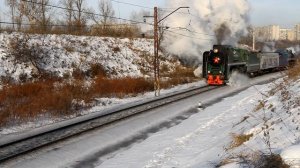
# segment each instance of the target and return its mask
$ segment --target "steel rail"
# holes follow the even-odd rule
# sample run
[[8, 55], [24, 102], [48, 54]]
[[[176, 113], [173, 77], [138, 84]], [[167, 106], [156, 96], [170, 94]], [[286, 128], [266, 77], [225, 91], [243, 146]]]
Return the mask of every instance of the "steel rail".
[[2, 143], [0, 141], [0, 162], [3, 162], [18, 156], [45, 146], [65, 139], [70, 137], [99, 127], [134, 115], [156, 108], [190, 97], [212, 90], [219, 87], [213, 86], [203, 86], [201, 87], [197, 87], [183, 91], [172, 94], [160, 96], [160, 97], [139, 103], [110, 112], [106, 114], [101, 114], [98, 116], [93, 116], [87, 119], [78, 122], [70, 123], [54, 129], [39, 133], [27, 136], [28, 137], [18, 138], [8, 142]]

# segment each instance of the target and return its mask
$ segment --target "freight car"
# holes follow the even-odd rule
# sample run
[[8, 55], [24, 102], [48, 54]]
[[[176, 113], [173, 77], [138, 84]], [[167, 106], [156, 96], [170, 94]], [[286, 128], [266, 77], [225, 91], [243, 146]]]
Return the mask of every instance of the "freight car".
[[296, 65], [295, 64], [297, 60], [296, 56], [295, 56], [291, 50], [285, 49], [278, 49], [274, 52], [279, 53], [280, 57], [281, 55], [283, 60], [284, 58], [284, 62], [285, 60], [287, 65], [288, 64], [290, 66]]
[[251, 76], [277, 70], [285, 69], [288, 65], [290, 56], [282, 51], [272, 52], [255, 52], [244, 49], [233, 47], [229, 45], [214, 45], [212, 50], [204, 52], [203, 57], [203, 78], [207, 79], [207, 83], [210, 85], [222, 85], [227, 83], [229, 79], [232, 72], [236, 71], [247, 74]]

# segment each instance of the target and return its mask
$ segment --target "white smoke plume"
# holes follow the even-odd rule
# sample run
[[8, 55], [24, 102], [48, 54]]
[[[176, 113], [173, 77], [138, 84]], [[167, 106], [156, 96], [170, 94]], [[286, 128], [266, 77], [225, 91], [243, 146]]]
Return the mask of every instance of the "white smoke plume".
[[263, 52], [275, 52], [276, 48], [275, 45], [277, 44], [273, 41], [269, 42], [264, 42], [264, 45], [262, 49]]
[[248, 85], [250, 81], [250, 79], [247, 75], [240, 73], [236, 71], [235, 71], [231, 74], [228, 85], [231, 86], [236, 87], [240, 87]]
[[[202, 53], [207, 50], [211, 49], [213, 44], [222, 43], [220, 44], [236, 45], [241, 36], [247, 35], [247, 30], [249, 18], [248, 16], [250, 8], [247, 0], [174, 0], [167, 0], [167, 6], [171, 8], [169, 11], [173, 10], [179, 7], [186, 6], [191, 7], [188, 9], [181, 9], [166, 19], [163, 25], [170, 27], [170, 28], [166, 30], [164, 40], [162, 45], [169, 53], [183, 57], [198, 57], [201, 63], [202, 60]], [[186, 37], [177, 34], [181, 34], [193, 37], [193, 38]]]
[[292, 51], [295, 55], [300, 55], [300, 45], [296, 45], [288, 48], [287, 49]]

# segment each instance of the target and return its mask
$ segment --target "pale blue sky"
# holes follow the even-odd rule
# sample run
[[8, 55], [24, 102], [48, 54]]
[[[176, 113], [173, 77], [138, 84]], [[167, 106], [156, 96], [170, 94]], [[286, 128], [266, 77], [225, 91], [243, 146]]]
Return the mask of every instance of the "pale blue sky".
[[[300, 23], [300, 0], [248, 0], [251, 5], [251, 12], [250, 16], [251, 22], [254, 26], [260, 26], [264, 25], [277, 24], [283, 27], [289, 28], [293, 27], [296, 23]], [[129, 18], [132, 11], [136, 10], [140, 10], [142, 8], [127, 5], [119, 3], [113, 2], [114, 9], [117, 17], [120, 16], [124, 18]], [[165, 0], [116, 0], [123, 2], [131, 3], [143, 6], [152, 7], [156, 6], [165, 7]], [[0, 0], [0, 10], [1, 20], [7, 20], [7, 10], [4, 5], [4, 0]], [[88, 6], [95, 9], [98, 6], [97, 3], [98, 0], [86, 0]], [[58, 0], [49, 0], [53, 4], [57, 4]], [[150, 10], [149, 8], [144, 10]]]

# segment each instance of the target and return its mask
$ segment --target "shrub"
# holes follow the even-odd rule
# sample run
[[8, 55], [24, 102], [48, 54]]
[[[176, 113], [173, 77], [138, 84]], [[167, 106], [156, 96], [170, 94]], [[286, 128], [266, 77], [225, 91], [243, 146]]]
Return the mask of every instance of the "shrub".
[[140, 29], [136, 26], [129, 25], [125, 25], [119, 24], [121, 25], [116, 24], [114, 25], [98, 25], [91, 28], [91, 35], [98, 36], [118, 37], [126, 37], [128, 38], [139, 37], [141, 33], [140, 34]]
[[103, 78], [103, 77], [107, 77], [107, 73], [103, 66], [100, 64], [92, 64], [91, 63], [90, 68], [86, 73], [88, 74], [86, 75], [93, 78], [97, 76]]
[[114, 53], [120, 52], [121, 50], [118, 46], [114, 46], [116, 47], [112, 47], [114, 48], [112, 49]]
[[31, 82], [20, 85], [14, 84], [16, 85], [5, 86], [5, 88], [0, 91], [0, 116], [1, 126], [25, 122], [30, 121], [30, 120], [42, 115], [59, 116], [63, 116], [70, 113], [72, 110], [72, 100], [78, 98], [85, 98], [83, 88], [81, 85], [72, 84], [66, 84], [60, 87], [55, 87], [54, 83], [57, 81], [45, 81]]
[[121, 79], [110, 79], [104, 78], [100, 76], [95, 81], [95, 82], [92, 87], [92, 92], [96, 94], [96, 97], [100, 96], [113, 97], [123, 97], [130, 94], [136, 95], [136, 94], [154, 90], [153, 89], [153, 83], [142, 78], [129, 78], [129, 77]]
[[32, 65], [37, 69], [40, 74], [41, 72], [41, 68], [40, 70], [39, 63], [40, 63], [42, 59], [43, 51], [40, 45], [38, 44], [29, 45], [29, 37], [27, 36], [22, 36], [24, 37], [14, 38], [10, 39], [9, 44], [9, 50], [10, 54], [14, 57], [15, 61], [19, 64], [23, 63], [28, 64], [28, 63]]
[[300, 73], [300, 64], [296, 64], [296, 65], [288, 69], [287, 74], [289, 79], [295, 80], [299, 79]]
[[257, 168], [289, 168], [290, 166], [286, 164], [283, 160], [280, 155], [276, 154], [272, 154], [268, 155], [263, 155], [258, 158], [258, 160], [250, 161], [249, 165], [252, 165]]
[[[123, 97], [127, 95], [136, 95], [140, 93], [153, 90], [153, 83], [142, 78], [107, 79], [100, 75], [96, 78], [94, 83], [88, 88], [85, 87], [84, 80], [75, 80], [71, 83], [67, 83], [57, 79], [53, 80], [49, 79], [41, 81], [31, 82], [22, 84], [6, 85], [0, 92], [0, 127], [7, 126], [16, 125], [30, 121], [33, 121], [37, 118], [45, 116], [56, 117], [68, 116], [72, 114], [77, 114], [81, 110], [90, 107], [96, 97]], [[83, 103], [76, 103], [78, 102], [85, 102]]]
[[194, 71], [194, 69], [192, 68], [188, 68], [184, 67], [177, 65], [179, 66], [176, 66], [174, 71], [166, 75], [166, 76], [174, 78], [175, 77], [188, 77], [195, 78]]

